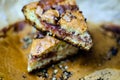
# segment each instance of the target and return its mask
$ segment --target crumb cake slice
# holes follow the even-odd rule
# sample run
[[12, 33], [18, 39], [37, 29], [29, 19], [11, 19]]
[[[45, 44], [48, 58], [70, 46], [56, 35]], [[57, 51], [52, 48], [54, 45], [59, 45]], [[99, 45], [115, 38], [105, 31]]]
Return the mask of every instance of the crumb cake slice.
[[70, 55], [76, 54], [78, 52], [78, 48], [75, 47], [64, 42], [58, 40], [50, 36], [46, 36], [42, 38], [37, 39], [39, 38], [33, 39], [33, 40], [31, 49], [28, 60], [28, 72], [32, 72], [32, 71], [37, 69], [44, 68], [46, 65], [51, 64], [52, 61], [53, 63], [65, 58]]
[[88, 33], [87, 26], [85, 19], [82, 14], [82, 13], [77, 6], [75, 0], [40, 0], [39, 2], [31, 3], [25, 6], [24, 5], [23, 12], [27, 20], [35, 26], [38, 30], [42, 31], [46, 31], [51, 34], [51, 36], [55, 37], [66, 42], [78, 47], [81, 49], [89, 50], [93, 44], [92, 41], [90, 34]]

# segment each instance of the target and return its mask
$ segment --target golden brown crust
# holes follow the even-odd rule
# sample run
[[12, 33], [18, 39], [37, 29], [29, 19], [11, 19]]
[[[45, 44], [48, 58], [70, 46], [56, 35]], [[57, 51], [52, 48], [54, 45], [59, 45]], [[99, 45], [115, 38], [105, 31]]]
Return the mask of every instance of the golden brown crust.
[[[41, 16], [41, 20], [44, 21], [46, 21], [48, 23], [53, 23], [54, 25], [59, 24], [62, 26], [60, 27], [67, 29], [72, 28], [72, 31], [76, 31], [82, 33], [86, 31], [87, 29], [87, 25], [86, 24], [83, 16], [82, 13], [81, 13], [77, 10], [78, 11], [69, 11], [69, 10], [64, 12], [67, 12], [65, 13], [60, 15], [57, 10], [52, 9], [48, 10], [42, 14], [40, 9], [42, 9], [43, 12], [43, 8], [40, 6], [38, 6], [38, 4], [41, 5], [37, 2], [33, 2], [35, 3], [31, 3], [24, 7], [23, 10], [24, 14], [25, 14], [26, 9], [33, 10], [35, 10], [35, 14], [37, 14], [40, 18]], [[70, 5], [68, 6], [72, 5], [76, 5], [74, 0], [69, 2], [69, 0], [65, 0], [64, 2], [64, 0], [61, 2], [57, 4], [60, 5]], [[69, 13], [70, 12], [70, 14], [71, 14], [75, 17], [77, 18], [74, 18], [69, 22], [65, 20], [63, 20], [64, 14], [65, 16], [65, 14]], [[61, 16], [63, 16], [63, 17], [60, 18], [60, 21], [57, 21], [60, 23], [55, 23], [55, 19], [54, 21], [53, 17], [58, 17]], [[48, 1], [50, 0], [46, 0]]]
[[[68, 30], [72, 32], [73, 31], [77, 32], [77, 33], [86, 31], [87, 27], [87, 24], [85, 24], [84, 18], [82, 14], [78, 11], [74, 11], [70, 12], [71, 11], [67, 11], [64, 15], [63, 13], [63, 17], [60, 19], [59, 23], [63, 29], [64, 29]], [[66, 27], [67, 26], [69, 27]]]
[[[48, 23], [51, 23], [55, 25], [59, 25], [64, 29], [65, 29], [69, 32], [71, 32], [75, 31], [79, 33], [82, 33], [86, 31], [87, 30], [87, 26], [84, 18], [82, 14], [83, 13], [78, 12], [80, 11], [75, 9], [78, 7], [76, 5], [75, 0], [57, 0], [59, 1], [53, 0], [52, 1], [50, 0], [45, 1], [47, 0], [41, 0], [39, 3], [38, 8], [37, 6], [37, 11], [40, 6], [42, 10], [43, 8], [43, 11], [46, 11], [42, 13], [44, 14], [39, 15], [37, 12], [36, 14], [40, 16], [38, 17], [40, 17], [42, 21], [44, 21]], [[69, 21], [63, 20], [64, 15], [63, 17], [63, 15], [67, 14], [65, 13], [68, 13], [74, 17], [71, 17], [72, 20], [68, 22]], [[54, 16], [57, 20], [56, 24], [55, 21]], [[46, 18], [48, 19], [42, 19], [43, 17]], [[73, 8], [73, 6], [76, 7], [76, 8]], [[57, 12], [57, 16], [55, 15]], [[49, 14], [46, 14], [47, 13]], [[60, 19], [57, 19], [58, 18]], [[60, 24], [59, 23], [60, 21]]]
[[[57, 44], [61, 42], [60, 41], [54, 38], [49, 36], [45, 36], [44, 38], [40, 39], [33, 39], [33, 41], [31, 49], [32, 53], [31, 51], [32, 55], [38, 55], [39, 53], [39, 56], [44, 54], [44, 53], [48, 52], [48, 49], [53, 47]], [[42, 54], [41, 55], [41, 53], [42, 53]]]
[[67, 44], [64, 42], [58, 40], [50, 36], [45, 36], [44, 38], [36, 39], [34, 39], [32, 45], [31, 50], [29, 55], [28, 64], [28, 72], [30, 72], [34, 70], [42, 68], [49, 64], [52, 64], [50, 63], [51, 61], [55, 62], [65, 58], [70, 55], [72, 55], [76, 53], [77, 53], [78, 49], [79, 48], [74, 47], [71, 45]]
[[[47, 2], [40, 3], [42, 4], [38, 3], [32, 3], [24, 7], [23, 10], [24, 14], [29, 21], [32, 22], [33, 25], [37, 27], [36, 28], [43, 31], [47, 31], [51, 33], [51, 35], [57, 38], [72, 44], [73, 45], [81, 48], [82, 49], [89, 50], [91, 48], [92, 44], [92, 40], [90, 36], [87, 31], [87, 27], [86, 23], [82, 14], [78, 9], [77, 5], [74, 2], [74, 0], [73, 1], [73, 2], [67, 4], [69, 5], [63, 5], [63, 2], [62, 5], [55, 4], [49, 3], [51, 5], [46, 5], [46, 7], [43, 3], [47, 4], [45, 3]], [[45, 0], [40, 0], [43, 1]], [[68, 1], [70, 0], [66, 0]], [[41, 5], [43, 6], [40, 6]]]

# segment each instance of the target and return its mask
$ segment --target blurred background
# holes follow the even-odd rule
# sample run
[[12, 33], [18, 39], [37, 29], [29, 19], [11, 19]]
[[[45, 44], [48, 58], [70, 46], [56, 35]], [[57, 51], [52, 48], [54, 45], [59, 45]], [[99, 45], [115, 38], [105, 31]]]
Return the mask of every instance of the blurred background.
[[[119, 6], [120, 0], [108, 0], [110, 1], [102, 0], [77, 0], [77, 4], [79, 7], [82, 12], [83, 10], [83, 15], [86, 17], [88, 22], [97, 23], [101, 24], [102, 23], [109, 23], [120, 24], [120, 4]], [[7, 25], [12, 24], [18, 21], [23, 20], [24, 20], [24, 17], [22, 12], [21, 11], [22, 7], [26, 4], [30, 3], [31, 2], [38, 1], [36, 0], [0, 0], [0, 20], [1, 18], [0, 23], [0, 30], [2, 27], [9, 26]]]
[[0, 23], [0, 29], [3, 27], [10, 25], [8, 24], [13, 24], [19, 21], [24, 20], [24, 17], [22, 11], [21, 11], [23, 6], [26, 4], [30, 3], [31, 2], [38, 1], [36, 0], [0, 0], [0, 20], [1, 18]]

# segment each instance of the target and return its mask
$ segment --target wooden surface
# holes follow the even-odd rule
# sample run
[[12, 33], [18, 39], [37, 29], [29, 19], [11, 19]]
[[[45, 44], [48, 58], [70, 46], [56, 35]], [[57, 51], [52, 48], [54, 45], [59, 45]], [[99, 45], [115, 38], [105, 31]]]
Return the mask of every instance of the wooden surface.
[[[72, 72], [72, 76], [68, 79], [71, 80], [78, 80], [82, 77], [88, 75], [88, 74], [101, 69], [109, 68], [120, 69], [120, 50], [116, 56], [112, 56], [111, 60], [106, 59], [107, 55], [107, 54], [109, 50], [112, 46], [116, 46], [117, 45], [115, 39], [104, 35], [101, 31], [100, 27], [97, 25], [93, 25], [89, 24], [89, 29], [91, 34], [93, 38], [94, 45], [92, 49], [89, 53], [85, 53], [79, 52], [79, 55], [72, 57], [71, 58], [73, 59], [68, 59], [61, 63], [63, 65], [67, 65], [68, 67], [68, 71]], [[21, 41], [21, 39], [25, 36], [30, 32], [31, 32], [31, 28], [26, 26], [24, 30], [17, 33], [12, 31], [12, 29], [8, 32], [7, 33], [7, 37], [3, 38], [0, 38], [0, 78], [2, 78], [4, 80], [42, 80], [42, 78], [37, 76], [33, 74], [28, 74], [27, 69], [27, 60], [30, 48], [30, 46], [26, 49], [24, 49], [22, 48], [23, 44]], [[48, 71], [49, 75], [51, 75], [53, 71], [54, 70], [50, 67], [49, 66]], [[61, 72], [60, 72], [59, 68], [58, 71], [57, 76], [59, 77]], [[61, 64], [59, 63], [55, 65], [57, 67], [58, 64]]]

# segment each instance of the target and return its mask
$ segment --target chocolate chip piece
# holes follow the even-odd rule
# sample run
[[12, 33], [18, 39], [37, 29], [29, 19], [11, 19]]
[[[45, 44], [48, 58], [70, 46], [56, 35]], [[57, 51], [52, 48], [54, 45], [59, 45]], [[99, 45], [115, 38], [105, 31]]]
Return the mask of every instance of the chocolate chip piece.
[[120, 37], [118, 37], [117, 40], [117, 44], [120, 45]]
[[72, 32], [72, 34], [75, 34], [75, 32]]
[[24, 42], [23, 49], [29, 48], [27, 47], [32, 43], [32, 39], [28, 36], [25, 36], [22, 40], [23, 44]]
[[48, 78], [49, 76], [48, 71], [47, 73], [47, 69], [44, 69], [38, 73], [37, 74], [38, 77]]
[[87, 22], [87, 18], [85, 18], [85, 22]]
[[114, 47], [111, 47], [107, 54], [107, 60], [111, 60], [111, 57], [117, 55], [118, 51], [118, 48]]
[[48, 78], [49, 76], [47, 72], [47, 69], [45, 69], [41, 72], [43, 72], [43, 76], [44, 78]]
[[26, 76], [24, 75], [21, 77], [26, 78]]
[[118, 51], [118, 48], [114, 47], [113, 46], [110, 50], [113, 56], [117, 55]]
[[104, 79], [100, 77], [101, 78], [96, 79], [99, 80], [104, 80]]
[[67, 80], [70, 76], [71, 78], [72, 73], [67, 71], [64, 71], [62, 76], [63, 78], [63, 80]]
[[79, 13], [82, 13], [82, 11], [79, 11]]
[[36, 38], [44, 38], [44, 35], [40, 32], [36, 34], [35, 37]]

